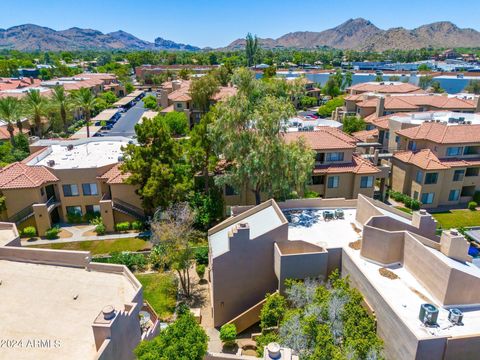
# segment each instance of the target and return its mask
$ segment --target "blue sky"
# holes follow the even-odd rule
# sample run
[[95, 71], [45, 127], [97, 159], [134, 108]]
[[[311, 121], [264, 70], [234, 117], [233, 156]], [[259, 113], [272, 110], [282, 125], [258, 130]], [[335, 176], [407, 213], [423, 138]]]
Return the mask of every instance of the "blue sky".
[[480, 8], [480, 0], [403, 0], [394, 2], [390, 0], [295, 0], [236, 0], [91, 0], [69, 1], [63, 0], [0, 0], [0, 29], [26, 23], [32, 23], [60, 30], [75, 26], [109, 32], [121, 29], [145, 40], [152, 41], [157, 36], [176, 41], [203, 47], [208, 46], [217, 47], [224, 46], [237, 38], [245, 36], [248, 31], [261, 37], [278, 37], [288, 32], [305, 30], [320, 31], [337, 25], [351, 18], [363, 17], [371, 21], [380, 28], [399, 27], [412, 28], [429, 22], [449, 20], [461, 27], [469, 27], [480, 30], [478, 19]]

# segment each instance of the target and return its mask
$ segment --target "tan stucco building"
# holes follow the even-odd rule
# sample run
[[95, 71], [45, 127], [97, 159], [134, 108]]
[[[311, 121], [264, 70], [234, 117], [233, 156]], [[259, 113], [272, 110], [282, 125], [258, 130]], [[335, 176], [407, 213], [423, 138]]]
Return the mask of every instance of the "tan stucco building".
[[[313, 199], [291, 200], [278, 204], [271, 200], [252, 208], [234, 208], [234, 216], [209, 230], [210, 264], [209, 275], [214, 325], [219, 327], [225, 323], [235, 323], [238, 329], [244, 329], [257, 322], [266, 294], [284, 290], [282, 283], [286, 278], [301, 279], [308, 277], [324, 279], [335, 269], [340, 269], [343, 276], [349, 276], [352, 284], [360, 290], [365, 298], [365, 304], [376, 318], [378, 335], [384, 340], [385, 355], [387, 359], [403, 360], [418, 359], [445, 360], [467, 360], [475, 358], [480, 350], [480, 312], [478, 308], [480, 297], [477, 290], [480, 283], [480, 270], [468, 255], [468, 242], [455, 230], [444, 231], [441, 237], [435, 235], [436, 221], [424, 210], [409, 215], [360, 194], [357, 200], [331, 199]], [[428, 324], [420, 311], [425, 304], [431, 304], [439, 314], [434, 324]], [[327, 220], [324, 212], [342, 208], [343, 215]], [[463, 313], [463, 320], [457, 322], [449, 316], [452, 307]], [[392, 275], [384, 276], [385, 271]]]
[[[2, 294], [0, 309], [2, 316], [2, 325], [0, 329], [0, 337], [9, 343], [0, 349], [0, 358], [5, 359], [38, 360], [61, 360], [65, 359], [80, 360], [131, 360], [135, 358], [133, 351], [141, 340], [150, 339], [158, 334], [160, 325], [158, 317], [149, 305], [143, 301], [142, 286], [132, 273], [124, 265], [106, 264], [91, 262], [90, 252], [24, 248], [20, 247], [18, 232], [13, 223], [0, 223], [0, 267]], [[143, 318], [139, 318], [142, 310]]]
[[[360, 194], [373, 197], [377, 179], [385, 179], [388, 175], [388, 169], [381, 169], [368, 160], [364, 159], [356, 150], [357, 139], [333, 127], [322, 126], [313, 131], [287, 132], [282, 135], [287, 143], [303, 138], [307, 146], [315, 151], [315, 162], [310, 183], [307, 188], [318, 193], [321, 198], [345, 198], [350, 199], [355, 198]], [[224, 197], [226, 205], [250, 205], [255, 204], [254, 193], [245, 189], [239, 192], [226, 186], [224, 190]]]
[[453, 205], [471, 201], [476, 191], [480, 190], [480, 125], [429, 121], [417, 126], [396, 131], [399, 151], [394, 154], [392, 160], [392, 171], [391, 186], [393, 190], [404, 193], [421, 202], [424, 207], [436, 207], [444, 205]]
[[39, 234], [43, 235], [54, 223], [67, 222], [73, 218], [81, 218], [86, 216], [101, 216], [108, 231], [112, 231], [116, 222], [142, 220], [144, 216], [140, 199], [135, 192], [136, 187], [123, 182], [129, 176], [118, 169], [122, 159], [122, 146], [128, 145], [129, 138], [93, 138], [74, 140], [40, 140], [30, 146], [32, 154], [21, 162], [11, 164], [0, 170], [0, 190], [5, 197], [6, 210], [3, 215], [5, 220], [16, 223], [21, 228], [31, 225], [36, 227]]

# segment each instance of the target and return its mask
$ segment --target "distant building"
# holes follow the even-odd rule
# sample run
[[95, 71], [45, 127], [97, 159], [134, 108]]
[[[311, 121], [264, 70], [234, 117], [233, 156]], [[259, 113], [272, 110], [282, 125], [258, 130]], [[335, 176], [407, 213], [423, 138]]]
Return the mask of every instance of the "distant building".
[[123, 174], [119, 168], [123, 155], [121, 147], [127, 145], [130, 140], [125, 138], [94, 138], [74, 140], [39, 140], [30, 146], [32, 154], [21, 162], [17, 162], [0, 169], [0, 191], [5, 197], [6, 210], [5, 220], [15, 223], [21, 228], [31, 225], [35, 227], [41, 236], [56, 223], [91, 217], [100, 216], [108, 231], [113, 231], [115, 223], [143, 219], [144, 215], [140, 199], [135, 192], [136, 186], [124, 184], [128, 174]]

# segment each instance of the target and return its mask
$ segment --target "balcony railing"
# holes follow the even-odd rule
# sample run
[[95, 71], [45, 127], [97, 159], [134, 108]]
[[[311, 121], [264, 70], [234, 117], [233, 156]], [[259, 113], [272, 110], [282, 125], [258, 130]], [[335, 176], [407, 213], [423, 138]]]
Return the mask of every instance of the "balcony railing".
[[134, 217], [138, 219], [139, 220], [145, 220], [145, 216], [143, 210], [135, 206], [121, 200], [114, 198], [112, 202], [113, 209], [126, 214]]
[[28, 205], [28, 206], [16, 213], [8, 219], [8, 222], [11, 222], [17, 224], [17, 225], [30, 217], [34, 214], [32, 204]]

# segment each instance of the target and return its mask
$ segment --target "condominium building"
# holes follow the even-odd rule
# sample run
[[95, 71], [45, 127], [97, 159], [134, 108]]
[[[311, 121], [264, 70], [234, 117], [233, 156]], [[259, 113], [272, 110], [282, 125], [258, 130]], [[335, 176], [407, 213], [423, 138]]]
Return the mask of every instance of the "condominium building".
[[394, 113], [407, 112], [440, 111], [449, 111], [467, 113], [480, 112], [480, 107], [479, 98], [469, 99], [442, 94], [396, 94], [386, 95], [371, 93], [351, 95], [345, 97], [345, 104], [343, 108], [339, 108], [338, 115], [341, 112], [348, 114], [355, 114], [363, 118], [365, 118], [371, 115], [377, 118]]
[[386, 81], [384, 82], [369, 82], [361, 83], [347, 87], [346, 92], [350, 95], [357, 95], [366, 93], [389, 94], [406, 94], [410, 93], [421, 94], [425, 94], [425, 91], [419, 87], [413, 84], [394, 81]]
[[[191, 80], [181, 80], [179, 79], [163, 83], [158, 93], [158, 102], [161, 107], [160, 114], [165, 114], [172, 111], [183, 112], [185, 113], [190, 122], [190, 127], [199, 122], [202, 114], [202, 111], [194, 104], [190, 95], [190, 90]], [[212, 104], [236, 94], [236, 88], [231, 86], [221, 86], [216, 94], [211, 99]]]
[[401, 151], [394, 154], [392, 160], [392, 176], [391, 185], [392, 189], [406, 194], [421, 202], [424, 207], [434, 207], [468, 202], [472, 199], [476, 191], [480, 189], [480, 124], [463, 124], [433, 121], [396, 131], [398, 139], [398, 147]]
[[410, 215], [360, 194], [357, 199], [311, 199], [289, 200], [281, 204], [271, 200], [252, 208], [232, 208], [233, 216], [209, 230], [210, 269], [209, 274], [214, 326], [233, 323], [240, 332], [257, 322], [267, 293], [278, 291], [283, 295], [285, 279], [326, 278], [334, 269], [339, 269], [364, 296], [365, 305], [376, 320], [377, 333], [384, 341], [385, 357], [389, 359], [467, 360], [476, 358], [480, 349], [480, 295], [477, 290], [480, 285], [480, 269], [472, 263], [466, 239], [455, 230], [444, 231], [441, 237], [435, 236], [436, 222], [424, 209]]
[[110, 138], [90, 138], [75, 140], [40, 140], [30, 146], [32, 154], [21, 162], [17, 162], [0, 169], [0, 191], [5, 197], [6, 210], [3, 214], [4, 220], [15, 223], [21, 228], [31, 225], [36, 227], [39, 234], [43, 235], [54, 223], [71, 221], [75, 219], [78, 221], [86, 216], [101, 216], [108, 231], [112, 231], [116, 222], [137, 220], [144, 217], [140, 199], [135, 192], [137, 187], [124, 183], [129, 174], [123, 174], [119, 168], [122, 158], [122, 148], [132, 140], [120, 137]]
[[143, 301], [142, 286], [132, 273], [123, 265], [97, 263], [91, 261], [91, 253], [84, 251], [53, 250], [20, 247], [18, 232], [13, 223], [0, 223], [0, 278], [2, 297], [0, 308], [2, 315], [2, 325], [0, 329], [0, 337], [3, 343], [0, 353], [1, 359], [42, 360], [131, 360], [135, 358], [133, 351], [141, 340], [153, 338], [159, 331], [160, 323], [153, 309]]

